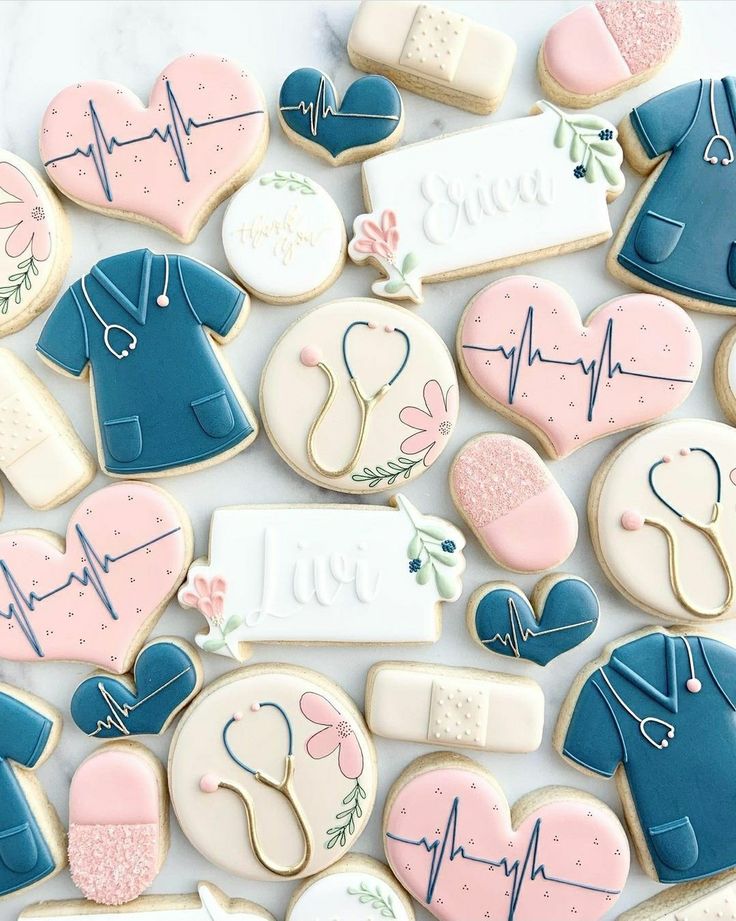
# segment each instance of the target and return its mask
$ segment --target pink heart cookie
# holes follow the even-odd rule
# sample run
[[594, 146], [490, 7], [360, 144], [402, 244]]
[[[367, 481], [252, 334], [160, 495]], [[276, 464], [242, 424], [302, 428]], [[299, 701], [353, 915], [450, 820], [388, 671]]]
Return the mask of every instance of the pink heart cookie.
[[504, 794], [494, 778], [476, 762], [458, 755], [434, 754], [417, 759], [400, 777], [389, 794], [384, 814], [384, 843], [389, 865], [404, 887], [440, 921], [486, 921], [493, 918], [508, 921], [560, 921], [563, 917], [597, 921], [610, 910], [623, 889], [629, 869], [630, 853], [626, 835], [617, 817], [605, 804], [588, 794], [566, 787], [546, 787], [530, 793], [510, 808]]
[[50, 178], [62, 192], [78, 204], [116, 217], [152, 223], [185, 243], [191, 242], [216, 206], [251, 176], [264, 155], [268, 139], [268, 116], [262, 90], [238, 63], [214, 56], [189, 54], [174, 60], [156, 79], [147, 108], [124, 86], [102, 81], [68, 86], [52, 100], [43, 118], [40, 139], [41, 155]]
[[458, 360], [468, 385], [484, 402], [533, 431], [550, 457], [561, 458], [595, 439], [655, 420], [679, 406], [691, 391], [700, 371], [702, 353], [699, 333], [686, 312], [670, 300], [650, 294], [625, 295], [607, 302], [594, 310], [583, 324], [574, 301], [561, 286], [530, 276], [510, 276], [488, 286], [471, 299], [460, 323], [457, 339]]
[[181, 582], [191, 560], [191, 527], [184, 511], [165, 491], [150, 484], [122, 482], [104, 488], [87, 497], [70, 517], [65, 544], [58, 536], [38, 531], [13, 531], [0, 535], [0, 658], [16, 661], [65, 660], [88, 662], [119, 674], [127, 671], [157, 618]]

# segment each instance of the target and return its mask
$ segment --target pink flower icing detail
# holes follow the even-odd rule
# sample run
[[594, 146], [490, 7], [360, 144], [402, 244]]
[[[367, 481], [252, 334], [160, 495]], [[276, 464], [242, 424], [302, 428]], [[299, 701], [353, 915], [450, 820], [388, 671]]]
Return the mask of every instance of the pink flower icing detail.
[[1, 162], [0, 167], [0, 189], [17, 200], [0, 203], [0, 229], [12, 229], [5, 243], [6, 254], [11, 258], [19, 258], [30, 246], [33, 258], [38, 261], [44, 261], [49, 257], [51, 249], [51, 235], [46, 214], [46, 208], [28, 178], [15, 166], [8, 162]]
[[410, 406], [403, 408], [399, 415], [401, 422], [418, 431], [404, 439], [401, 445], [401, 452], [410, 455], [426, 452], [423, 461], [426, 466], [430, 466], [443, 450], [450, 435], [457, 416], [459, 405], [458, 388], [452, 385], [444, 394], [441, 386], [437, 380], [430, 380], [425, 384], [423, 395], [426, 409]]
[[354, 242], [355, 249], [361, 252], [368, 253], [383, 257], [393, 262], [400, 238], [397, 223], [396, 215], [394, 211], [387, 209], [382, 212], [380, 226], [371, 219], [363, 220], [362, 229], [364, 236], [357, 238]]
[[356, 779], [362, 774], [364, 762], [362, 751], [351, 721], [343, 716], [337, 708], [323, 696], [312, 692], [307, 692], [300, 698], [300, 708], [302, 713], [310, 722], [325, 727], [311, 736], [306, 743], [307, 752], [313, 759], [318, 760], [329, 756], [338, 750], [338, 765], [341, 772], [347, 779]]
[[210, 580], [205, 575], [198, 574], [189, 580], [179, 593], [179, 597], [182, 604], [199, 610], [210, 624], [217, 627], [222, 626], [224, 618], [224, 603], [227, 586], [224, 578], [218, 575], [213, 576]]

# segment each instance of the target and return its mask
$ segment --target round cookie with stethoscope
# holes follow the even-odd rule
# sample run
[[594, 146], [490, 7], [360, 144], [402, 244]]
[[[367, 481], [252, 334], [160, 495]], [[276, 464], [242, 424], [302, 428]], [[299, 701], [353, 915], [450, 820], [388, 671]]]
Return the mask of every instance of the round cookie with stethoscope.
[[611, 581], [628, 599], [646, 611], [674, 623], [704, 623], [736, 617], [736, 431], [731, 427], [711, 420], [689, 419], [656, 424], [631, 437], [606, 459], [594, 477], [589, 495], [588, 512], [592, 541], [600, 563]]
[[442, 454], [455, 426], [459, 404], [457, 377], [453, 360], [443, 340], [428, 323], [404, 309], [370, 298], [350, 298], [328, 303], [304, 315], [285, 332], [274, 347], [262, 374], [260, 400], [263, 421], [272, 443], [284, 460], [306, 479], [321, 486], [345, 493], [374, 493], [413, 481]]
[[169, 759], [169, 784], [172, 803], [180, 825], [190, 842], [211, 862], [236, 875], [259, 880], [298, 879], [322, 872], [354, 847], [370, 817], [375, 802], [377, 779], [375, 748], [365, 722], [352, 700], [334, 683], [312, 670], [273, 662], [232, 671], [210, 685], [187, 711], [173, 738]]

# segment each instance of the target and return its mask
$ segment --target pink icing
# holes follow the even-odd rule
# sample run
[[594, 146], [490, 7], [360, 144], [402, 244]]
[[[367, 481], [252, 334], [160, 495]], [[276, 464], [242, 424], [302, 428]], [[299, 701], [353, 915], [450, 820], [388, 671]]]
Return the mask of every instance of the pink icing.
[[134, 900], [149, 887], [157, 875], [160, 860], [158, 825], [71, 825], [69, 830], [68, 849], [70, 871], [73, 881], [87, 899], [105, 905], [119, 905]]
[[626, 510], [621, 517], [621, 524], [623, 528], [629, 531], [635, 531], [641, 529], [644, 525], [644, 518], [642, 514], [635, 510]]
[[107, 748], [103, 747], [83, 762], [73, 776], [70, 788], [69, 811], [70, 823], [80, 825], [115, 825], [158, 824], [159, 818], [160, 796], [158, 778], [149, 761], [134, 751], [118, 749], [114, 746]]
[[[485, 921], [500, 918], [516, 921], [559, 921], [562, 917], [597, 921], [611, 909], [627, 879], [630, 856], [626, 835], [614, 814], [595, 800], [574, 798], [550, 801], [529, 816], [513, 831], [507, 802], [500, 790], [476, 772], [460, 769], [430, 770], [413, 778], [398, 792], [387, 817], [385, 847], [390, 866], [403, 885], [441, 921]], [[448, 847], [430, 852], [426, 846], [410, 844], [424, 839], [428, 845], [447, 839]], [[428, 896], [433, 858], [436, 876], [430, 902]], [[511, 902], [513, 892], [519, 893], [514, 911]], [[532, 874], [542, 864], [545, 872]], [[573, 885], [555, 882], [557, 878]]]
[[[40, 140], [41, 155], [51, 180], [70, 197], [96, 207], [128, 212], [155, 221], [183, 239], [200, 223], [202, 211], [253, 157], [269, 126], [261, 88], [238, 64], [216, 56], [187, 55], [174, 60], [156, 79], [147, 109], [133, 93], [117, 84], [100, 81], [67, 87], [52, 100], [43, 118]], [[118, 141], [148, 138], [126, 146], [112, 146], [112, 138]], [[90, 100], [96, 114], [100, 140], [96, 140]], [[93, 157], [74, 152], [78, 149], [86, 153], [92, 144]], [[111, 201], [99, 174], [104, 172]]]
[[[0, 613], [14, 612], [10, 619], [0, 619], [0, 656], [15, 661], [39, 661], [39, 653], [20, 627], [23, 622], [30, 626], [45, 660], [72, 660], [92, 663], [122, 674], [152, 625], [151, 616], [175, 590], [189, 561], [186, 525], [178, 508], [162, 490], [143, 483], [116, 483], [97, 491], [84, 500], [69, 520], [65, 553], [39, 535], [11, 531], [0, 535], [0, 557], [17, 588], [14, 594], [7, 575], [0, 578]], [[32, 591], [39, 599], [31, 606], [18, 599], [18, 589], [27, 601]], [[88, 552], [81, 541], [78, 526], [87, 541]], [[58, 587], [62, 588], [45, 598], [38, 597]], [[105, 604], [110, 604], [118, 619], [113, 618]], [[76, 576], [67, 586], [71, 573]], [[86, 573], [88, 584], [81, 584]]]
[[681, 15], [675, 0], [598, 0], [596, 7], [617, 45], [631, 72], [638, 74], [662, 63], [669, 55], [679, 40], [681, 29]]
[[[513, 276], [492, 284], [477, 296], [466, 313], [461, 334], [463, 359], [474, 380], [489, 397], [532, 423], [549, 437], [556, 455], [562, 457], [594, 439], [657, 418], [678, 406], [687, 397], [700, 370], [702, 345], [694, 324], [682, 309], [669, 300], [649, 294], [624, 295], [605, 304], [583, 325], [576, 305], [562, 287], [531, 276]], [[578, 362], [568, 367], [558, 362]]]

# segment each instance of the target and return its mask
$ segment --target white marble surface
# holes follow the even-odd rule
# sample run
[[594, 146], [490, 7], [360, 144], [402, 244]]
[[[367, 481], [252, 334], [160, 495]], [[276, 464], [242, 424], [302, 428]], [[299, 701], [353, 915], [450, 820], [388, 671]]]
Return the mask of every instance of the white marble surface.
[[[346, 42], [355, 2], [116, 2], [5, 2], [0, 3], [0, 144], [38, 164], [37, 131], [47, 101], [65, 84], [99, 77], [125, 83], [145, 99], [159, 69], [179, 54], [191, 50], [221, 53], [244, 61], [264, 86], [272, 118], [272, 138], [263, 167], [295, 169], [313, 176], [332, 193], [349, 225], [362, 208], [358, 165], [332, 169], [285, 141], [274, 112], [280, 84], [291, 69], [309, 64], [326, 70], [342, 91], [357, 75], [347, 60]], [[610, 639], [653, 622], [647, 616], [627, 605], [607, 583], [590, 548], [585, 521], [586, 488], [600, 460], [622, 439], [606, 438], [555, 464], [554, 471], [571, 496], [581, 518], [581, 540], [566, 569], [588, 578], [600, 593], [604, 612], [598, 632], [581, 648], [542, 669], [494, 658], [471, 643], [464, 626], [464, 599], [446, 608], [442, 642], [423, 650], [386, 650], [391, 657], [495, 668], [531, 675], [544, 685], [549, 713], [542, 748], [533, 755], [481, 755], [477, 758], [495, 773], [511, 799], [548, 782], [588, 789], [619, 810], [613, 783], [585, 777], [565, 765], [551, 749], [550, 737], [559, 705], [576, 671]], [[225, 464], [194, 475], [159, 481], [183, 502], [193, 518], [198, 553], [205, 550], [210, 512], [217, 503], [326, 501], [332, 497], [301, 480], [278, 459], [264, 433], [248, 451]], [[631, 106], [668, 87], [701, 76], [719, 76], [732, 71], [736, 3], [685, 2], [685, 39], [673, 62], [653, 81], [600, 108], [615, 123]], [[575, 2], [457, 2], [451, 6], [514, 35], [520, 50], [509, 93], [494, 120], [525, 114], [540, 93], [535, 74], [536, 52], [546, 29]], [[225, 270], [219, 234], [223, 208], [218, 209], [193, 245], [184, 249], [160, 233], [95, 215], [68, 204], [75, 239], [70, 282], [101, 257], [145, 245], [159, 251], [185, 251]], [[253, 884], [221, 873], [197, 854], [173, 824], [172, 848], [154, 887], [155, 892], [191, 891], [200, 877], [210, 879], [229, 891], [261, 902], [281, 919], [293, 885], [287, 883]], [[306, 307], [279, 308], [256, 303], [247, 326], [226, 352], [250, 400], [256, 404], [260, 370], [272, 342]], [[456, 519], [445, 484], [451, 456], [469, 436], [490, 429], [521, 432], [480, 405], [464, 388], [460, 422], [450, 451], [406, 493], [419, 507]], [[535, 264], [530, 270], [567, 286], [584, 312], [622, 290], [604, 271], [605, 246], [590, 251]], [[254, 661], [281, 659], [317, 668], [335, 678], [362, 704], [364, 676], [369, 664], [385, 655], [382, 649], [259, 648]], [[94, 443], [86, 386], [54, 374], [33, 355], [44, 317], [3, 342], [28, 361], [66, 407], [87, 444]], [[84, 666], [44, 664], [25, 667], [1, 664], [0, 676], [48, 698], [66, 714], [74, 687], [87, 670]], [[404, 92], [407, 143], [482, 124], [484, 119]], [[462, 306], [491, 276], [428, 287], [422, 313], [451, 345]], [[92, 745], [68, 719], [58, 751], [39, 774], [64, 820], [69, 776]], [[700, 382], [679, 414], [723, 419], [712, 387], [712, 364], [718, 342], [729, 326], [728, 319], [696, 316], [706, 355]], [[357, 848], [381, 857], [381, 804], [387, 788], [403, 767], [426, 747], [378, 740], [381, 787], [376, 812]], [[63, 531], [72, 504], [50, 513], [32, 513], [9, 491], [2, 528], [37, 527]], [[0, 903], [0, 921], [15, 919], [20, 909], [37, 898], [75, 897], [75, 890], [66, 871], [40, 889]], [[322, 301], [341, 295], [368, 295], [373, 271], [350, 266]], [[612, 916], [662, 888], [644, 876], [634, 859], [629, 883]], [[484, 581], [504, 576], [471, 541], [465, 594]], [[197, 615], [172, 605], [154, 632], [192, 635], [198, 625]], [[613, 225], [618, 224], [640, 180], [628, 172], [629, 187], [612, 208]], [[209, 655], [205, 662], [208, 681], [225, 671], [226, 662]], [[149, 744], [164, 759], [170, 735]], [[534, 579], [520, 578], [520, 585], [530, 590]], [[720, 630], [736, 637], [736, 627], [725, 625]], [[94, 487], [105, 485], [99, 474]]]

